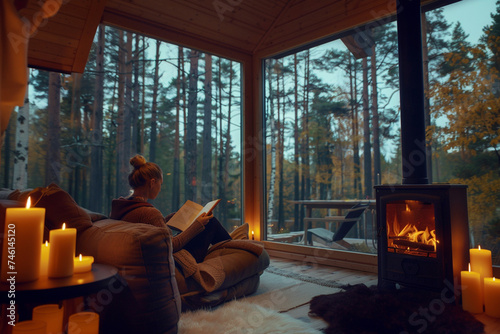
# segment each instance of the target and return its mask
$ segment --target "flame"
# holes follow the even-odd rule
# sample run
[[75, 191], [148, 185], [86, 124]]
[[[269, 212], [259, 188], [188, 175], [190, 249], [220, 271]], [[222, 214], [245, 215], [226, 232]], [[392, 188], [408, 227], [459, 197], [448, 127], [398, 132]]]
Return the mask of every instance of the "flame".
[[79, 254], [79, 261], [82, 261], [82, 254]]
[[65, 230], [66, 229], [66, 225], [67, 224], [63, 223], [62, 228], [62, 230]]
[[[403, 237], [407, 240], [411, 242], [423, 244], [428, 245], [432, 245], [435, 251], [439, 242], [436, 238], [436, 234], [435, 230], [429, 230], [427, 226], [425, 230], [421, 231], [414, 225], [409, 223], [405, 225], [403, 229], [399, 232], [399, 225], [396, 216], [393, 222], [393, 230], [394, 234], [398, 237]], [[388, 229], [390, 234], [390, 227], [388, 223]]]
[[31, 206], [31, 201], [30, 197], [28, 197], [26, 205], [26, 207], [28, 210]]

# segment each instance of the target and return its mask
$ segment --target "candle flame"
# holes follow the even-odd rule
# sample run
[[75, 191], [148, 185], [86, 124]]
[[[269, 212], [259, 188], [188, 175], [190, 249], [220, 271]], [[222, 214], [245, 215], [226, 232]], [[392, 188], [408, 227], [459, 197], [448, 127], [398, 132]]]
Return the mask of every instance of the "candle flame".
[[79, 254], [79, 261], [82, 261], [82, 254]]
[[481, 248], [479, 244], [478, 246], [478, 250], [481, 250]]
[[468, 269], [470, 273], [471, 271], [471, 266], [469, 262]]
[[31, 201], [30, 197], [28, 197], [26, 205], [26, 207], [28, 210], [31, 206]]
[[45, 246], [48, 247], [49, 246], [48, 241], [45, 241]]
[[66, 225], [67, 224], [63, 223], [62, 228], [62, 230], [65, 230], [66, 229]]

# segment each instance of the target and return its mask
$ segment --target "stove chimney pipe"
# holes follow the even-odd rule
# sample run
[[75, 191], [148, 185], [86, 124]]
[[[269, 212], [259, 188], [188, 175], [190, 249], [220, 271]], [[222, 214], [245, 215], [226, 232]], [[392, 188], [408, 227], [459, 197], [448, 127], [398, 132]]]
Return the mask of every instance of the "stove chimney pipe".
[[398, 36], [399, 58], [400, 99], [401, 113], [401, 131], [403, 184], [428, 184], [426, 157], [424, 95], [421, 20], [421, 9], [419, 0], [397, 0], [397, 26]]

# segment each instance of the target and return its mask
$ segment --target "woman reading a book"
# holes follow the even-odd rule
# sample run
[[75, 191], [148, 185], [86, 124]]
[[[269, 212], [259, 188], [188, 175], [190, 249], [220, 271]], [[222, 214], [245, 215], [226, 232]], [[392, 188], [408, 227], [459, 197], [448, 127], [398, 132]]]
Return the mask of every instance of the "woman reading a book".
[[[112, 206], [110, 218], [120, 220], [136, 223], [141, 223], [170, 228], [167, 223], [174, 213], [172, 213], [165, 217], [160, 211], [147, 201], [156, 198], [160, 192], [163, 181], [163, 173], [160, 167], [155, 163], [146, 161], [144, 157], [140, 155], [136, 155], [130, 159], [130, 163], [133, 167], [132, 172], [128, 175], [129, 184], [132, 189], [131, 195], [127, 197], [121, 197], [112, 201]], [[187, 250], [194, 258], [199, 263], [203, 261], [211, 244], [215, 244], [221, 241], [232, 239], [229, 234], [215, 217], [210, 212], [210, 215], [203, 213], [185, 230], [175, 235], [172, 239], [172, 244], [174, 253], [182, 249]]]

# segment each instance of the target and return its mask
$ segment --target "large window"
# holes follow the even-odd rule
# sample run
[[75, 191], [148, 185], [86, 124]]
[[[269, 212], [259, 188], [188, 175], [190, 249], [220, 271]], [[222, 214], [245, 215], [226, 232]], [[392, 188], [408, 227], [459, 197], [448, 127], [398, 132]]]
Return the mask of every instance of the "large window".
[[[348, 36], [280, 58], [267, 59], [265, 63], [266, 183], [266, 218], [268, 240], [306, 244], [311, 242], [302, 239], [305, 224], [310, 217], [308, 228], [321, 227], [335, 231], [335, 223], [327, 224], [325, 216], [345, 215], [347, 205], [374, 199], [373, 185], [402, 183], [397, 35], [396, 23], [387, 21], [356, 29]], [[425, 12], [423, 29], [426, 33], [423, 47], [426, 102], [428, 151], [431, 163], [428, 169], [431, 181], [467, 184], [471, 246], [492, 249], [495, 264], [500, 264], [500, 177], [499, 150], [500, 102], [499, 97], [500, 43], [500, 6], [496, 7], [495, 0], [465, 0], [445, 7]], [[370, 209], [349, 231], [344, 240], [343, 249], [376, 254], [374, 222]], [[309, 213], [301, 202], [312, 200], [336, 202], [338, 207], [312, 209]], [[312, 241], [314, 246], [343, 248], [325, 241], [320, 237]]]
[[[69, 192], [82, 207], [107, 214], [111, 211], [111, 199], [130, 194], [127, 177], [130, 171], [129, 158], [138, 153], [159, 164], [165, 173], [162, 191], [154, 203], [165, 215], [176, 210], [188, 199], [203, 204], [215, 198], [222, 198], [215, 214], [228, 230], [240, 224], [242, 216], [241, 159], [241, 65], [236, 62], [109, 27], [100, 27], [83, 74], [64, 74], [35, 70], [30, 72], [29, 103], [12, 114], [3, 149], [2, 186], [9, 188], [33, 188], [55, 182]], [[27, 126], [29, 136], [23, 137], [22, 126]]]

